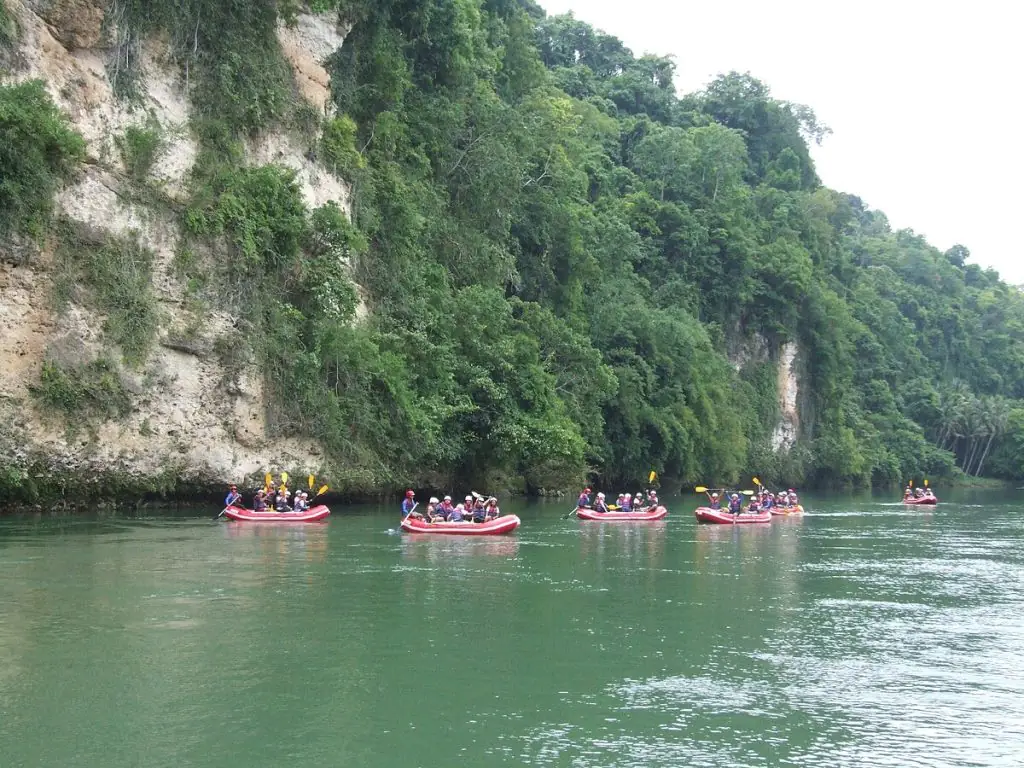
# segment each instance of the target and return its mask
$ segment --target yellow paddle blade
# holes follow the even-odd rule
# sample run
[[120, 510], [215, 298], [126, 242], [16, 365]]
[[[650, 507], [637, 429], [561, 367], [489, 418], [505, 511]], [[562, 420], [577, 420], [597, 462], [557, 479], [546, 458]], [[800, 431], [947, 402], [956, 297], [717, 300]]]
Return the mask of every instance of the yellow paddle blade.
[[739, 492], [744, 495], [754, 495], [756, 491], [750, 490], [743, 490]]
[[270, 472], [266, 472], [264, 477], [265, 483], [265, 487], [270, 488], [272, 485], [272, 475]]
[[617, 505], [611, 504], [613, 505], [607, 505], [608, 510], [617, 510], [621, 508]]
[[924, 486], [927, 487], [929, 483], [929, 482], [926, 478], [924, 481]]
[[693, 490], [697, 493], [706, 493], [708, 490], [708, 488], [703, 486], [698, 486]]
[[649, 482], [652, 483], [656, 480], [657, 475], [655, 471], [653, 470], [652, 470], [649, 475]]
[[287, 485], [289, 478], [289, 476], [287, 472], [282, 472], [281, 474], [281, 478], [282, 484]]
[[752, 480], [755, 485], [760, 486], [762, 485], [760, 481], [757, 477], [752, 478]]
[[328, 485], [324, 485], [319, 488], [317, 495], [321, 495], [327, 492], [328, 488]]
[[310, 490], [312, 490], [314, 486], [314, 476], [315, 475], [311, 474], [308, 477], [308, 486]]

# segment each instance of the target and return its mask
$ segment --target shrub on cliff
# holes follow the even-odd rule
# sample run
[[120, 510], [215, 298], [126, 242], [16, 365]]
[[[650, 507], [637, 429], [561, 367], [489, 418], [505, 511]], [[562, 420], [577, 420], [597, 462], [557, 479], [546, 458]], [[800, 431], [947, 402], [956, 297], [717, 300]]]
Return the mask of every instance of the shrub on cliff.
[[0, 86], [0, 238], [17, 233], [39, 238], [51, 214], [53, 196], [60, 183], [71, 175], [85, 154], [85, 144], [80, 135], [70, 128], [67, 120], [50, 99], [41, 81], [31, 81], [9, 86]]

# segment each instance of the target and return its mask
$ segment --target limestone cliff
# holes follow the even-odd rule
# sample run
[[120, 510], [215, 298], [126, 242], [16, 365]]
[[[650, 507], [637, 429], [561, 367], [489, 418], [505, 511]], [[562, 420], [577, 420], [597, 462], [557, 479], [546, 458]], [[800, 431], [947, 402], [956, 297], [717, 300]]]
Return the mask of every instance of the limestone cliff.
[[[110, 354], [112, 345], [105, 337], [103, 313], [74, 298], [57, 308], [51, 290], [60, 269], [54, 236], [35, 247], [12, 241], [0, 246], [0, 421], [7, 426], [0, 438], [0, 465], [9, 488], [27, 482], [38, 488], [75, 485], [83, 479], [101, 486], [142, 489], [158, 486], [215, 487], [278, 468], [304, 473], [322, 469], [322, 450], [316, 443], [267, 433], [266, 400], [261, 377], [250, 360], [228, 377], [214, 348], [229, 343], [238, 318], [214, 305], [198, 313], [173, 262], [181, 240], [180, 215], [173, 202], [183, 200], [197, 152], [183, 70], [170, 59], [167, 42], [157, 37], [140, 42], [142, 97], [129, 103], [114, 96], [109, 75], [112, 12], [105, 0], [3, 0], [7, 14], [18, 26], [18, 39], [3, 80], [8, 83], [38, 78], [87, 143], [87, 160], [76, 181], [58, 195], [56, 217], [84, 238], [133, 237], [153, 253], [153, 289], [160, 309], [157, 342], [142, 364], [134, 367], [118, 362], [116, 374], [132, 399], [127, 416], [78, 429], [30, 397], [46, 361], [81, 365]], [[296, 94], [322, 113], [330, 109], [329, 79], [322, 62], [342, 44], [344, 34], [335, 17], [304, 13], [292, 26], [279, 28], [278, 40], [293, 72]], [[247, 141], [247, 163], [274, 163], [293, 169], [309, 208], [334, 200], [347, 211], [349, 191], [344, 183], [312, 159], [300, 137], [284, 129], [263, 132]], [[145, 189], [160, 194], [142, 194], [116, 147], [126, 128], [156, 123], [166, 139], [145, 180]]]

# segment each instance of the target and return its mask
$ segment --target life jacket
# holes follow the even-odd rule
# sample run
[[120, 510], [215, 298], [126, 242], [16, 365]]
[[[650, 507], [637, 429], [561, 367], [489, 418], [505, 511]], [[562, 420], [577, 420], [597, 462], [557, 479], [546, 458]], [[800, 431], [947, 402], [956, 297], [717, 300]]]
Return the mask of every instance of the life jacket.
[[730, 499], [728, 507], [730, 512], [733, 514], [738, 514], [742, 509], [742, 501], [739, 499]]
[[590, 497], [584, 493], [579, 496], [577, 503], [577, 507], [581, 508], [585, 508], [591, 505]]
[[260, 497], [256, 497], [253, 502], [253, 507], [254, 511], [266, 511], [267, 507], [266, 501]]
[[594, 510], [600, 513], [607, 513], [608, 509], [606, 504], [604, 500], [599, 499], [594, 505]]

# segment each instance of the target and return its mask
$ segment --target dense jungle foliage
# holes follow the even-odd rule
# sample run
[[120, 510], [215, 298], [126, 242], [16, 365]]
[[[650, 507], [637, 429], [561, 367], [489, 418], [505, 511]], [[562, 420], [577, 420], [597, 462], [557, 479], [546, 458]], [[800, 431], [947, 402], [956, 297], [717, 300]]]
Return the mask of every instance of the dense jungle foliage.
[[[339, 488], [374, 490], [406, 485], [560, 488], [588, 477], [612, 488], [639, 481], [655, 468], [666, 485], [729, 482], [748, 474], [801, 485], [868, 486], [969, 474], [1020, 476], [1024, 465], [1024, 297], [990, 271], [972, 265], [963, 246], [942, 253], [909, 230], [895, 231], [860, 199], [822, 187], [807, 146], [829, 133], [808, 107], [776, 100], [763, 83], [746, 74], [722, 75], [697, 94], [677, 95], [671, 58], [633, 55], [620, 41], [569, 16], [549, 17], [531, 0], [318, 0], [314, 9], [336, 11], [352, 31], [329, 63], [338, 117], [327, 120], [296, 105], [273, 25], [296, 14], [297, 4], [270, 0], [120, 0], [113, 77], [125, 99], [139, 86], [132, 64], [141, 35], [165, 32], [190, 79], [202, 149], [184, 222], [192, 242], [222, 238], [230, 250], [210, 280], [189, 247], [182, 249], [181, 274], [245, 312], [252, 330], [245, 337], [277, 398], [272, 424], [279, 433], [312, 433], [326, 442]], [[307, 211], [289, 170], [243, 164], [240, 138], [278, 123], [311, 132], [310, 152], [354, 186], [353, 223], [333, 206]], [[771, 439], [779, 414], [776, 368], [781, 348], [798, 344], [800, 433], [793, 449], [777, 453]], [[34, 221], [8, 201], [6, 221]], [[354, 319], [361, 298], [370, 314]]]

